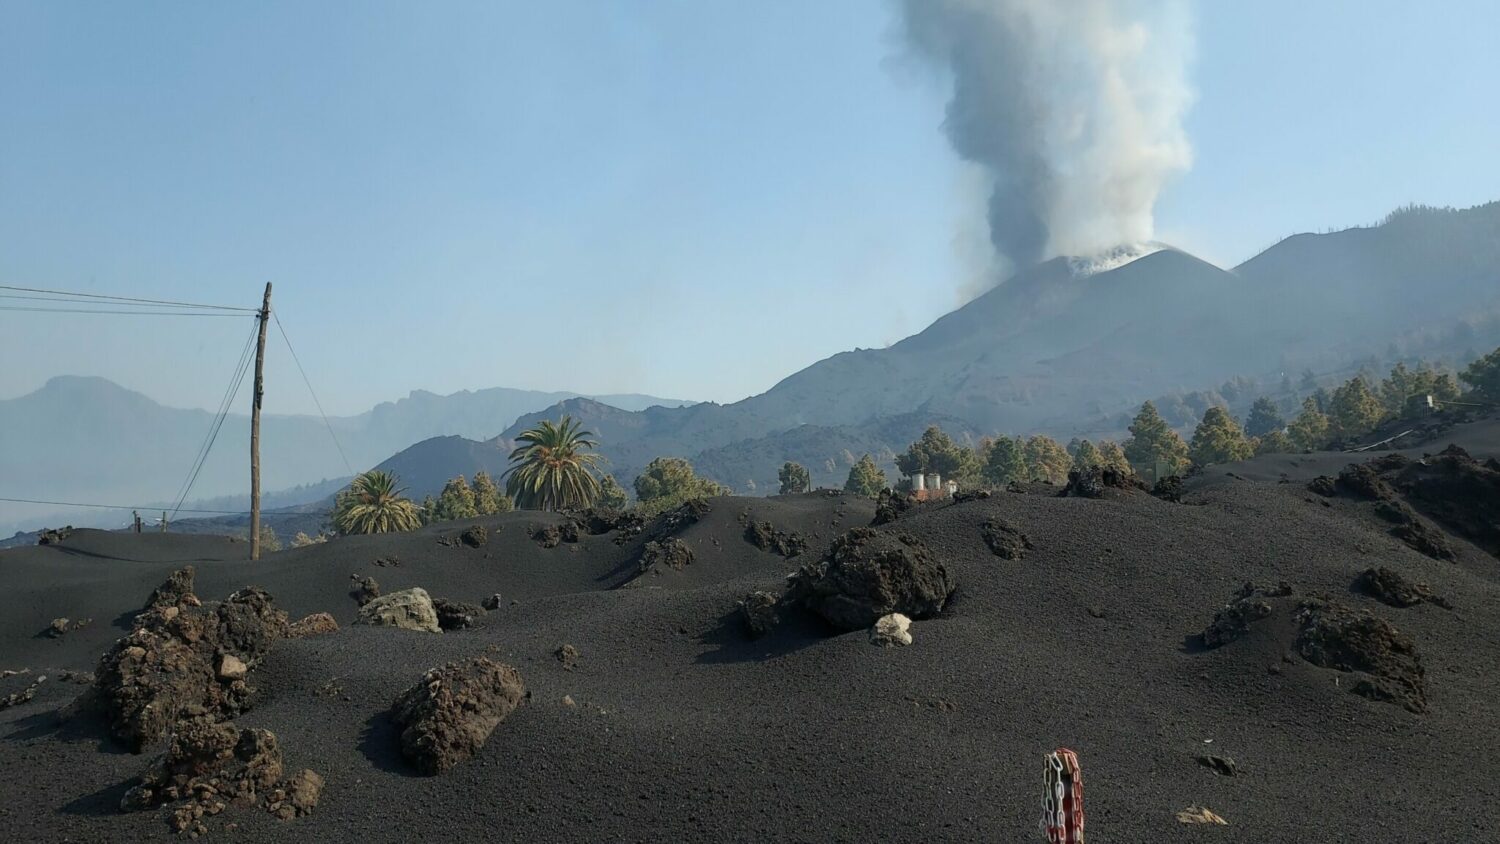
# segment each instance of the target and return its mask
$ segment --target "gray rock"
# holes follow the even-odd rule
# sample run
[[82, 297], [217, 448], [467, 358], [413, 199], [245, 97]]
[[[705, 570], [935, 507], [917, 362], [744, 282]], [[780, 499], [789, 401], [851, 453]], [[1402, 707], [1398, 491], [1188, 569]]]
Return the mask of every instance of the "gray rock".
[[410, 630], [434, 633], [442, 632], [432, 599], [424, 589], [412, 588], [373, 599], [360, 609], [356, 624], [375, 626], [390, 626]]
[[870, 638], [871, 644], [886, 647], [910, 645], [913, 639], [909, 631], [911, 620], [905, 615], [898, 613], [892, 613], [880, 618], [870, 630]]

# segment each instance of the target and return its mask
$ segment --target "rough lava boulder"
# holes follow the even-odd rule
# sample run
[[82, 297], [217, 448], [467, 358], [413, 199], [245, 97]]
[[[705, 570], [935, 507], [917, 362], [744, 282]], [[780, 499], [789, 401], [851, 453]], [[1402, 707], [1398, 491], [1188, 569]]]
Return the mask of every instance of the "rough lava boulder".
[[894, 535], [869, 528], [854, 528], [835, 540], [826, 556], [817, 562], [805, 565], [789, 579], [787, 599], [817, 614], [834, 627], [847, 631], [868, 629], [885, 616], [897, 612], [913, 619], [931, 618], [940, 612], [956, 587], [946, 569], [921, 542], [908, 535]]
[[400, 736], [402, 753], [418, 770], [427, 775], [438, 774], [471, 757], [486, 741], [497, 725], [518, 707], [526, 694], [524, 683], [515, 668], [482, 657], [455, 663], [427, 672], [418, 683], [401, 694], [393, 704], [392, 719], [403, 728]]

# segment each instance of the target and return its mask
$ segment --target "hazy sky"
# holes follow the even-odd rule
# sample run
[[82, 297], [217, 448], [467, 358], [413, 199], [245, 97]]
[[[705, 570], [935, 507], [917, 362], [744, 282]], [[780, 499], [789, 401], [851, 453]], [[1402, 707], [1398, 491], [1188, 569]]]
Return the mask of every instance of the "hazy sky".
[[[0, 283], [255, 306], [265, 280], [275, 282], [275, 305], [330, 412], [354, 413], [417, 388], [441, 392], [495, 386], [736, 401], [837, 350], [885, 345], [917, 331], [976, 289], [974, 253], [984, 225], [972, 181], [941, 133], [947, 82], [903, 50], [893, 4], [876, 0], [591, 3], [84, 3], [0, 1]], [[1464, 206], [1500, 198], [1499, 3], [1263, 0], [1197, 4], [1189, 134], [1194, 162], [1157, 204], [1156, 237], [1223, 265], [1234, 265], [1289, 233], [1373, 222], [1403, 202]], [[27, 393], [55, 374], [100, 374], [177, 406], [215, 406], [251, 324], [247, 320], [0, 313], [0, 398]], [[310, 412], [311, 404], [280, 344], [270, 350], [268, 411]]]

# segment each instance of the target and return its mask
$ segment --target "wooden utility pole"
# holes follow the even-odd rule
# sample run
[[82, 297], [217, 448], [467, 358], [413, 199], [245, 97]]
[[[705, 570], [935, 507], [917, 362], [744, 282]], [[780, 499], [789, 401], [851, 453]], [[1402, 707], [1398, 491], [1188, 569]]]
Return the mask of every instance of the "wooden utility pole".
[[258, 313], [259, 327], [255, 363], [255, 370], [251, 424], [251, 521], [250, 528], [251, 560], [258, 560], [260, 555], [260, 455], [259, 448], [261, 411], [263, 395], [263, 367], [272, 288], [272, 284], [267, 282], [265, 289], [262, 309]]

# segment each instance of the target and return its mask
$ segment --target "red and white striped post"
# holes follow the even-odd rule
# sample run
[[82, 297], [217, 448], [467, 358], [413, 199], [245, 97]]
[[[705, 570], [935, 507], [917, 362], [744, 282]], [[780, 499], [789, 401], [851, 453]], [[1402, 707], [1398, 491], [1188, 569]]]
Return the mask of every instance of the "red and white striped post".
[[1044, 784], [1044, 812], [1040, 825], [1049, 844], [1084, 844], [1084, 817], [1081, 770], [1076, 752], [1067, 748], [1060, 748], [1045, 757]]

